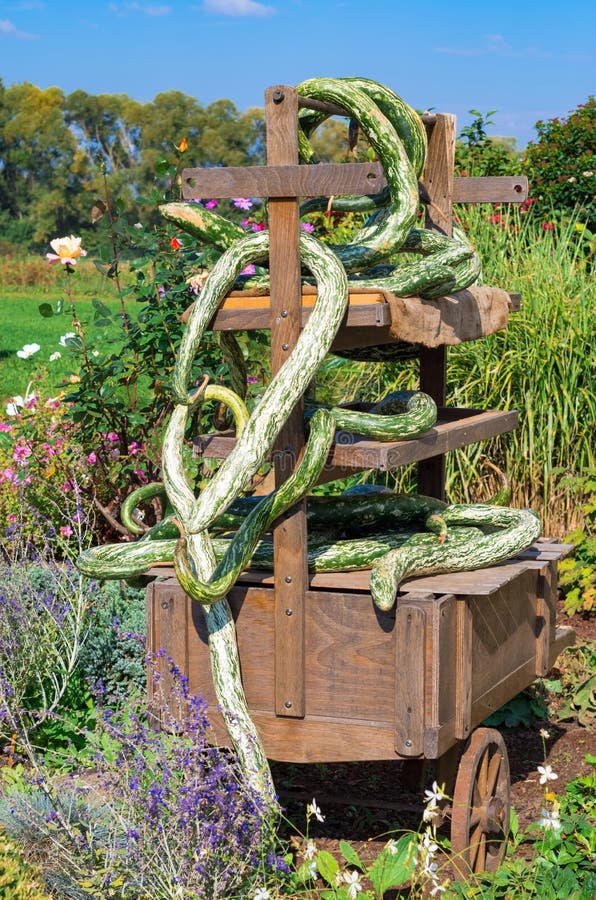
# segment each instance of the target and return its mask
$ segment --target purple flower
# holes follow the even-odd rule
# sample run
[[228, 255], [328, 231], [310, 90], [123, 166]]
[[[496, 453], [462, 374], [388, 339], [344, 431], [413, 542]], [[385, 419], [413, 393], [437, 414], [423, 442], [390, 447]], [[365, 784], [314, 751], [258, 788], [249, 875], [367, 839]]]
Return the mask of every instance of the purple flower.
[[300, 227], [302, 231], [309, 233], [313, 233], [315, 229], [313, 224], [309, 222], [303, 222]]
[[216, 200], [210, 200], [204, 203], [204, 205], [206, 209], [211, 209], [215, 208], [219, 205], [218, 204]]
[[248, 385], [249, 384], [257, 384], [259, 379], [255, 376], [248, 375], [246, 380]]
[[254, 264], [249, 264], [242, 270], [240, 274], [243, 275], [250, 275], [255, 274], [255, 268]]
[[239, 209], [246, 210], [251, 209], [252, 205], [252, 201], [248, 198], [232, 198], [232, 202], [235, 207]]

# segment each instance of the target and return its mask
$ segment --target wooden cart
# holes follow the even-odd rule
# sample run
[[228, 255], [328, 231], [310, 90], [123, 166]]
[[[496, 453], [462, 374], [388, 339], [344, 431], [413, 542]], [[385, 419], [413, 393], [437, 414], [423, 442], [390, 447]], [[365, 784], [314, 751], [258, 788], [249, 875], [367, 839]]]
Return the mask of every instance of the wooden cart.
[[[573, 630], [554, 627], [558, 560], [569, 548], [544, 539], [514, 559], [484, 570], [413, 579], [402, 585], [394, 611], [382, 613], [372, 605], [367, 572], [308, 575], [305, 504], [301, 502], [280, 520], [274, 528], [274, 573], [244, 572], [229, 598], [236, 621], [243, 682], [251, 713], [269, 758], [282, 761], [437, 760], [446, 775], [461, 751], [450, 812], [453, 849], [472, 870], [496, 869], [504, 847], [509, 817], [509, 771], [505, 745], [498, 731], [477, 726], [496, 709], [549, 670], [560, 651], [575, 640]], [[277, 85], [266, 91], [267, 166], [241, 169], [184, 170], [185, 197], [269, 197], [271, 297], [229, 296], [212, 321], [212, 329], [270, 329], [273, 373], [279, 369], [293, 348], [314, 299], [301, 291], [298, 245], [300, 196], [373, 193], [384, 185], [382, 169], [376, 164], [297, 166], [297, 110], [303, 102], [292, 88]], [[513, 429], [517, 423], [517, 413], [445, 408], [446, 345], [483, 336], [505, 325], [519, 298], [510, 296], [504, 320], [491, 317], [491, 288], [480, 293], [471, 290], [438, 303], [409, 297], [405, 347], [420, 359], [420, 388], [434, 397], [440, 409], [436, 426], [420, 439], [386, 444], [338, 433], [321, 480], [328, 481], [368, 469], [386, 470], [417, 462], [419, 493], [444, 496], [444, 453]], [[217, 741], [229, 742], [212, 688], [207, 640], [201, 609], [183, 593], [171, 570], [154, 569], [155, 581], [148, 586], [148, 648], [164, 648], [188, 677], [191, 689], [207, 697]], [[424, 184], [427, 194], [427, 226], [450, 232], [452, 202], [523, 201], [528, 189], [524, 178], [453, 178], [455, 119], [450, 115], [425, 116], [430, 145]], [[403, 304], [382, 293], [351, 290], [349, 310], [333, 347], [362, 347], [402, 340]], [[304, 444], [303, 409], [299, 403], [278, 439], [272, 455], [277, 485], [286, 479]], [[202, 438], [201, 455], [222, 459], [230, 452], [234, 439], [229, 434]]]

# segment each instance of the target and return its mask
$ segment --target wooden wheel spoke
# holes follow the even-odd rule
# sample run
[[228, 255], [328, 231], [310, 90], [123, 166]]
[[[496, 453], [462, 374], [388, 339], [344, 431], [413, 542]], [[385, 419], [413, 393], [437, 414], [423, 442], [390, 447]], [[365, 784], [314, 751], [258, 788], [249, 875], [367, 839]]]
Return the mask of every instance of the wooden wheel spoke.
[[484, 833], [481, 833], [478, 841], [470, 849], [470, 860], [471, 868], [476, 872], [484, 870], [486, 859], [486, 837]]
[[480, 795], [483, 800], [487, 795], [486, 787], [487, 785], [487, 777], [489, 761], [489, 748], [487, 747], [484, 752], [480, 763], [478, 767], [478, 773], [476, 781]]
[[481, 808], [477, 806], [473, 806], [471, 812], [469, 822], [470, 828], [472, 828], [478, 824], [481, 820], [482, 816]]
[[472, 872], [496, 871], [505, 850], [510, 803], [509, 769], [506, 746], [499, 732], [486, 728], [478, 728], [473, 734], [461, 759], [454, 791], [451, 833], [452, 849], [469, 867]]
[[486, 796], [491, 797], [495, 795], [495, 789], [497, 785], [503, 759], [502, 755], [498, 752], [496, 752], [490, 761], [488, 768], [486, 790], [487, 791]]

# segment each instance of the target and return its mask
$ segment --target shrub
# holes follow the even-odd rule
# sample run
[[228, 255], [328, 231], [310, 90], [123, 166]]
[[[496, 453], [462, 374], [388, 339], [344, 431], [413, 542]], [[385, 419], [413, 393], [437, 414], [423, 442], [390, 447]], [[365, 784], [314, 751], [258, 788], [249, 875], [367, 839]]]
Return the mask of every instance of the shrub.
[[156, 695], [161, 695], [158, 713], [163, 730], [154, 730], [139, 700], [130, 701], [120, 714], [106, 711], [98, 734], [93, 775], [62, 777], [52, 781], [49, 772], [41, 767], [34, 781], [19, 776], [5, 786], [5, 796], [0, 802], [0, 819], [9, 834], [30, 855], [39, 859], [47, 885], [63, 897], [169, 900], [174, 897], [225, 898], [248, 895], [244, 890], [261, 869], [279, 865], [263, 811], [245, 783], [234, 755], [209, 745], [205, 702], [190, 695], [181, 674], [172, 665], [170, 673], [174, 691], [166, 696], [156, 682]]
[[144, 662], [146, 619], [145, 588], [133, 588], [122, 581], [102, 584], [91, 615], [89, 637], [81, 651], [78, 671], [94, 691], [100, 691], [108, 701], [122, 701], [134, 691], [144, 691], [146, 683], [146, 670]]
[[537, 140], [529, 144], [524, 153], [523, 170], [529, 178], [532, 195], [544, 204], [566, 215], [577, 214], [593, 233], [596, 226], [596, 99], [591, 95], [585, 104], [580, 105], [565, 118], [536, 122], [536, 128], [538, 133]]
[[0, 837], [0, 896], [5, 900], [49, 900], [48, 895], [41, 890], [39, 876], [33, 869], [25, 865], [17, 848], [1, 834]]

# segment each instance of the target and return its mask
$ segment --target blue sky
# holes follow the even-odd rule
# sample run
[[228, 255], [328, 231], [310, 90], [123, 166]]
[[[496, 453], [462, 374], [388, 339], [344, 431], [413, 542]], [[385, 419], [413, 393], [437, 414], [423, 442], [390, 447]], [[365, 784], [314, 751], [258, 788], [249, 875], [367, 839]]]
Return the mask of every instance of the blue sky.
[[565, 115], [596, 91], [596, 3], [583, 0], [525, 0], [498, 0], [492, 3], [427, 0], [423, 3], [377, 0], [148, 0], [105, 2], [101, 0], [0, 0], [0, 75], [6, 86], [28, 80], [40, 87], [58, 86], [67, 93], [80, 88], [90, 93], [124, 93], [144, 103], [162, 91], [176, 89], [197, 98], [203, 105], [226, 96], [241, 110], [263, 104], [264, 89], [271, 84], [293, 84], [314, 76], [362, 75], [387, 84], [415, 108], [456, 113], [459, 129], [469, 121], [468, 109], [495, 110], [493, 134], [516, 136], [520, 148], [535, 136], [535, 121]]

